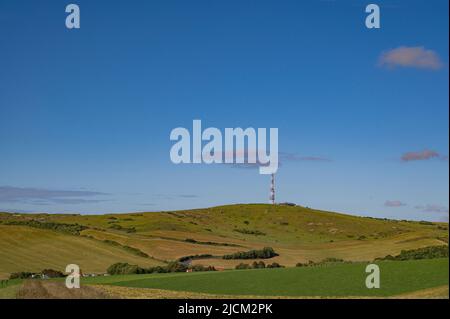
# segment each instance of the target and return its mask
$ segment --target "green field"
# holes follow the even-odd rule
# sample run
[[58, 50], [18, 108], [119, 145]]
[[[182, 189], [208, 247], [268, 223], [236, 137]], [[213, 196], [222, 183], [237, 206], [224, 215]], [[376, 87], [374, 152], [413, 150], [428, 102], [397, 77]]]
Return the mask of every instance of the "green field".
[[[225, 260], [220, 256], [270, 246], [280, 255], [269, 260], [291, 268], [299, 262], [318, 261], [331, 257], [352, 261], [370, 261], [388, 255], [398, 255], [400, 251], [435, 245], [446, 245], [448, 241], [448, 223], [436, 223], [377, 219], [316, 210], [298, 206], [294, 207], [277, 205], [245, 204], [179, 211], [96, 215], [60, 214], [16, 214], [0, 213], [0, 279], [8, 278], [10, 273], [21, 271], [38, 272], [47, 267], [63, 271], [67, 264], [77, 263], [84, 273], [104, 273], [109, 265], [118, 262], [126, 262], [144, 267], [162, 265], [186, 255], [208, 254], [215, 257], [194, 261], [195, 263], [214, 266], [218, 269], [232, 269], [242, 260]], [[32, 227], [37, 223], [79, 225], [84, 229], [75, 233], [68, 233], [60, 229], [48, 229]], [[149, 255], [143, 258], [136, 251]]]
[[379, 262], [381, 283], [381, 289], [367, 289], [365, 285], [365, 279], [367, 275], [365, 271], [366, 264], [362, 263], [348, 264], [338, 264], [326, 266], [252, 270], [242, 270], [215, 272], [164, 274], [114, 276], [83, 279], [82, 284], [103, 284], [139, 288], [152, 288], [175, 291], [179, 291], [226, 295], [292, 296], [338, 296], [391, 296], [414, 291], [446, 285], [449, 284], [448, 259], [433, 259], [431, 260], [397, 261]]

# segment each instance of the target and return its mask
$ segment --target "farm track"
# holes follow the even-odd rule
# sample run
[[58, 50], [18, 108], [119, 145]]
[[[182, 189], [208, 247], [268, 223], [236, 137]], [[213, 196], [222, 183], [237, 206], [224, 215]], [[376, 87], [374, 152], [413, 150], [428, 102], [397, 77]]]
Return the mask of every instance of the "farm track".
[[56, 282], [48, 282], [37, 280], [27, 280], [17, 292], [17, 298], [20, 299], [108, 299], [112, 297], [104, 291], [92, 286], [83, 286], [79, 289], [69, 289], [65, 287], [64, 283]]

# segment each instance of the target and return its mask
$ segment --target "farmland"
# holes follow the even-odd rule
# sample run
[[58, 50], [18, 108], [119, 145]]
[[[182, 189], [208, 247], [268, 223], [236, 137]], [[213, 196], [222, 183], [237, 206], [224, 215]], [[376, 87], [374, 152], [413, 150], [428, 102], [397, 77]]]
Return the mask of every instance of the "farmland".
[[379, 289], [366, 289], [365, 280], [367, 275], [365, 271], [366, 263], [355, 263], [333, 264], [324, 266], [247, 270], [238, 270], [214, 272], [106, 276], [83, 278], [82, 289], [69, 290], [64, 287], [61, 280], [51, 281], [29, 280], [22, 286], [19, 281], [4, 289], [0, 289], [0, 295], [23, 298], [182, 298], [314, 298], [341, 298], [345, 297], [364, 298], [448, 298], [448, 259], [430, 259], [426, 260], [396, 261], [376, 262], [380, 269], [381, 284]]
[[223, 259], [222, 256], [269, 246], [274, 248], [278, 256], [271, 258], [270, 261], [292, 268], [298, 262], [318, 261], [330, 257], [353, 261], [368, 261], [391, 254], [395, 255], [404, 250], [436, 245], [446, 245], [448, 241], [448, 223], [438, 223], [403, 221], [368, 218], [315, 210], [298, 206], [294, 207], [275, 205], [252, 204], [248, 205], [234, 205], [184, 211], [94, 215], [62, 214], [16, 214], [0, 213], [0, 278], [7, 278], [12, 271], [39, 271], [45, 268], [63, 270], [68, 263], [77, 263], [85, 273], [104, 273], [108, 266], [116, 262], [126, 262], [144, 267], [166, 264], [170, 261], [189, 255], [211, 255], [207, 258], [195, 260], [195, 264], [212, 265], [219, 269], [232, 269], [241, 261], [230, 259]]
[[367, 289], [365, 285], [365, 279], [367, 275], [365, 271], [366, 263], [347, 264], [318, 267], [298, 267], [279, 269], [236, 270], [232, 271], [196, 273], [114, 276], [97, 279], [93, 278], [85, 279], [85, 283], [107, 284], [126, 287], [143, 288], [150, 288], [174, 291], [182, 291], [222, 295], [247, 295], [300, 297], [313, 296], [390, 296], [423, 289], [431, 288], [448, 284], [448, 259], [435, 259], [393, 262], [380, 262], [379, 264], [382, 281], [380, 289]]

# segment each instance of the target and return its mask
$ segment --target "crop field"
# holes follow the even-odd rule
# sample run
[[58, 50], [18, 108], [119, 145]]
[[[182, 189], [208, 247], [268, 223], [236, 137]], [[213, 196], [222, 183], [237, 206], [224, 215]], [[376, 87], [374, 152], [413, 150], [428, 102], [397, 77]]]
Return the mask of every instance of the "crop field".
[[448, 259], [433, 259], [431, 260], [397, 261], [386, 261], [377, 263], [380, 268], [381, 285], [380, 289], [367, 289], [365, 285], [365, 279], [367, 275], [365, 271], [366, 263], [340, 264], [312, 267], [300, 267], [276, 269], [239, 270], [231, 271], [167, 274], [135, 275], [113, 276], [83, 279], [82, 284], [110, 285], [137, 288], [149, 288], [173, 291], [203, 293], [215, 295], [236, 295], [305, 297], [318, 296], [322, 297], [363, 296], [378, 296], [387, 297], [425, 289], [443, 286], [448, 286], [449, 279], [448, 266]]

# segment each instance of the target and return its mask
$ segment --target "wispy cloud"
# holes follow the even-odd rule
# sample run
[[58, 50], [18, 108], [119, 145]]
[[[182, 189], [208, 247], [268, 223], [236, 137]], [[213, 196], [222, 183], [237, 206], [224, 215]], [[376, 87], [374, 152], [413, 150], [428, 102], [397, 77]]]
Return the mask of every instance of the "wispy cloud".
[[433, 213], [449, 213], [449, 211], [448, 207], [443, 206], [434, 204], [427, 204], [429, 205], [420, 206], [416, 206], [415, 208], [422, 211], [422, 212]]
[[431, 150], [425, 150], [421, 151], [413, 151], [405, 153], [401, 156], [401, 160], [404, 162], [414, 161], [429, 160], [435, 158], [439, 158], [442, 160], [448, 159], [448, 157], [440, 155], [438, 152]]
[[428, 50], [423, 47], [412, 47], [400, 46], [402, 47], [395, 48], [382, 53], [379, 59], [379, 65], [384, 67], [393, 68], [399, 67], [408, 68], [413, 68], [433, 70], [437, 70], [442, 68], [443, 64], [439, 56], [436, 52], [432, 50]]
[[[295, 153], [279, 152], [278, 167], [282, 167], [285, 163], [290, 162], [331, 162], [332, 160], [326, 157], [316, 156], [300, 155]], [[247, 163], [248, 159], [248, 155], [243, 156], [245, 163], [239, 163], [225, 164], [231, 166], [229, 167], [244, 169], [257, 169], [260, 167], [269, 166], [270, 163], [264, 164], [256, 160], [256, 163]]]
[[322, 162], [329, 162], [333, 161], [330, 158], [318, 156], [310, 156], [300, 155], [293, 153], [280, 152], [280, 157], [282, 161], [300, 162], [303, 161]]
[[75, 204], [98, 203], [106, 200], [94, 198], [86, 199], [86, 197], [92, 197], [106, 195], [110, 194], [95, 191], [77, 190], [78, 191], [70, 190], [54, 190], [38, 188], [26, 188], [7, 186], [0, 186], [0, 202], [17, 203], [22, 203], [36, 205], [46, 205], [54, 203], [65, 204]]
[[389, 207], [399, 207], [406, 206], [406, 204], [400, 201], [396, 200], [387, 200], [384, 204], [384, 206]]
[[198, 198], [198, 196], [197, 195], [189, 194], [178, 194], [180, 195], [176, 195], [176, 197], [181, 198]]
[[154, 194], [153, 197], [161, 199], [170, 200], [179, 198], [180, 199], [189, 199], [198, 198], [198, 195], [192, 194]]

